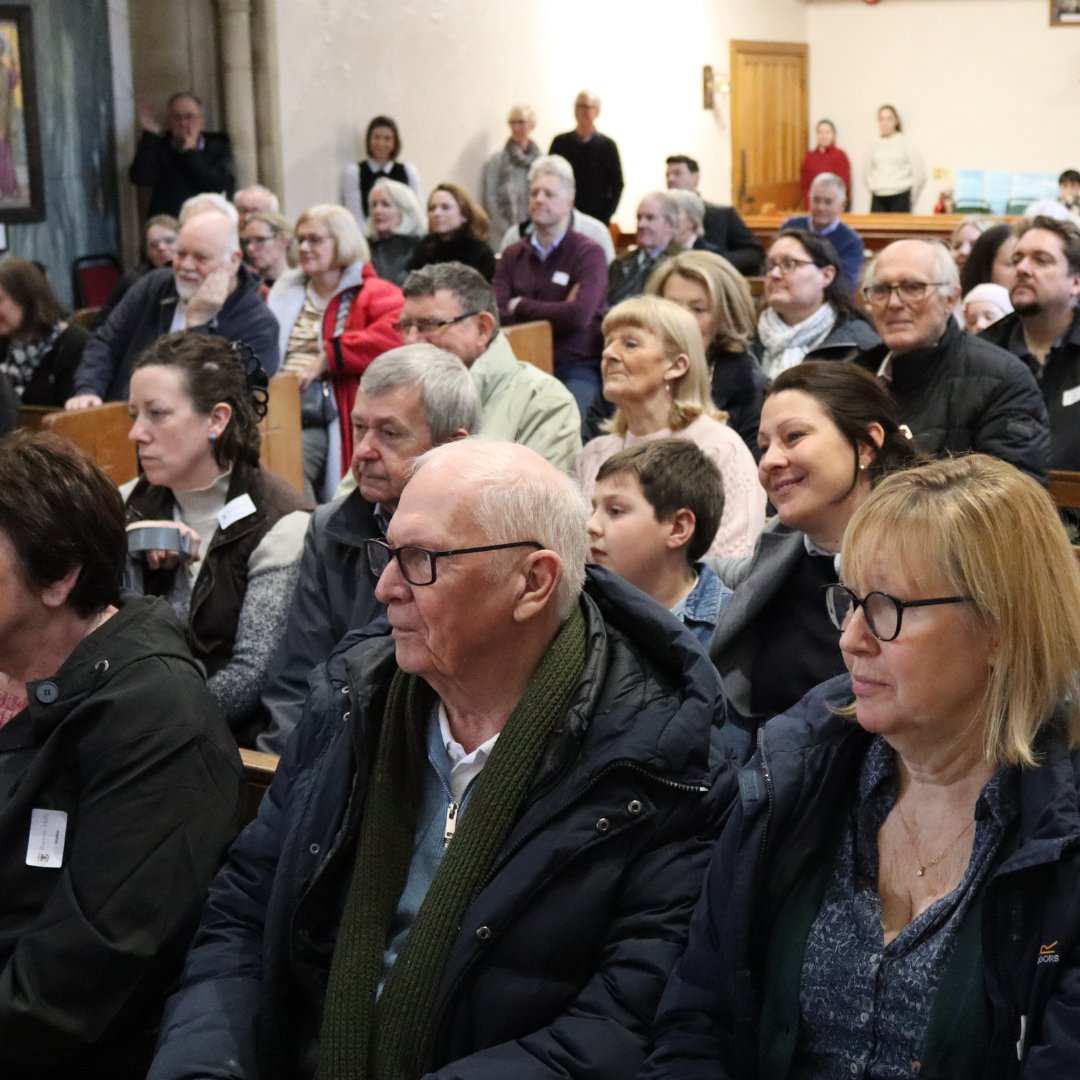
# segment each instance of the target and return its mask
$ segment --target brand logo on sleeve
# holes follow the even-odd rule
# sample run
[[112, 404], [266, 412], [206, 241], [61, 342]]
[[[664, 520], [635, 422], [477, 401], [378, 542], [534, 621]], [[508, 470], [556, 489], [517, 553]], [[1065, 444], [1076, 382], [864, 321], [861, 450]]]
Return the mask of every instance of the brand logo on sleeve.
[[1060, 962], [1060, 957], [1057, 951], [1058, 941], [1054, 942], [1040, 946], [1037, 964], [1055, 964]]

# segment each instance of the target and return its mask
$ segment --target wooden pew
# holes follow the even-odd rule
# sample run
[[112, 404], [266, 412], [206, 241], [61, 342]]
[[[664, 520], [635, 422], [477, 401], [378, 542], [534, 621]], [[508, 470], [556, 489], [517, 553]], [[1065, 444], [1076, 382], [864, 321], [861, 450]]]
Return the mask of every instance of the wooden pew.
[[269, 470], [284, 479], [300, 493], [304, 491], [303, 454], [299, 380], [295, 374], [282, 372], [270, 377], [268, 411], [259, 428], [262, 437], [260, 457], [261, 463]]
[[[967, 215], [949, 214], [922, 215], [900, 214], [844, 214], [841, 220], [859, 234], [868, 250], [877, 252], [895, 240], [909, 238], [936, 239], [947, 242], [956, 228]], [[784, 211], [770, 214], [745, 215], [743, 220], [766, 249], [783, 222], [798, 212]]]
[[240, 754], [244, 772], [242, 792], [243, 812], [243, 824], [247, 824], [256, 817], [260, 803], [274, 776], [279, 760], [276, 755], [240, 748]]
[[553, 338], [551, 324], [546, 320], [538, 320], [505, 327], [503, 330], [518, 360], [529, 362], [549, 374], [553, 374]]
[[68, 412], [62, 410], [46, 412], [41, 418], [39, 426], [65, 436], [85, 451], [118, 486], [137, 477], [137, 462], [135, 446], [128, 437], [131, 426], [127, 402], [111, 402], [91, 409]]
[[1080, 509], [1080, 472], [1057, 470], [1051, 470], [1048, 491], [1059, 510], [1066, 509]]

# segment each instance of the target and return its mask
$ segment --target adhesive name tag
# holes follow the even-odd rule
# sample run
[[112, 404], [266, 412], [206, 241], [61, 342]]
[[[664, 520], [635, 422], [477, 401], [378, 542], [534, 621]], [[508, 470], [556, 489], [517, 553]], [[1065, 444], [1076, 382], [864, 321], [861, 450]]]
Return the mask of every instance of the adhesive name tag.
[[229, 501], [216, 516], [221, 529], [226, 529], [236, 522], [256, 513], [256, 507], [249, 495], [245, 493]]
[[1062, 397], [1062, 407], [1068, 407], [1080, 401], [1080, 385], [1063, 392]]
[[569, 274], [566, 271], [558, 270], [553, 272], [552, 277], [552, 282], [557, 285], [562, 286], [568, 285], [570, 280]]
[[62, 810], [37, 808], [32, 810], [26, 860], [28, 866], [43, 868], [59, 868], [62, 864], [68, 814]]

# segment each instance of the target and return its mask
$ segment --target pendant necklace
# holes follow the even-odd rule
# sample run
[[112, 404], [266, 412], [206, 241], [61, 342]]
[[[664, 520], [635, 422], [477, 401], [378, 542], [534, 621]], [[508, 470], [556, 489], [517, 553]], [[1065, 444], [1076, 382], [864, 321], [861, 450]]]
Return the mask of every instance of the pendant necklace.
[[960, 831], [937, 856], [925, 863], [920, 859], [918, 845], [914, 833], [907, 821], [898, 801], [896, 807], [903, 825], [911, 843], [919, 867], [916, 873], [916, 877], [924, 877], [927, 870], [931, 869], [940, 863], [944, 858], [975, 823], [974, 817], [964, 825]]

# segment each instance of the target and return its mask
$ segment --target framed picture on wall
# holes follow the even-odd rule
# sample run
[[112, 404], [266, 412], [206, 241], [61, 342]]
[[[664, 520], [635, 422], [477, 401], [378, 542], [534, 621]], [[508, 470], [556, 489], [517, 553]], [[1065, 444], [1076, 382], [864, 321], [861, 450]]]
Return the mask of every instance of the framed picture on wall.
[[43, 174], [37, 105], [31, 10], [26, 6], [0, 5], [0, 224], [9, 224], [42, 221], [45, 215]]
[[1080, 0], [1050, 0], [1050, 26], [1080, 26]]

